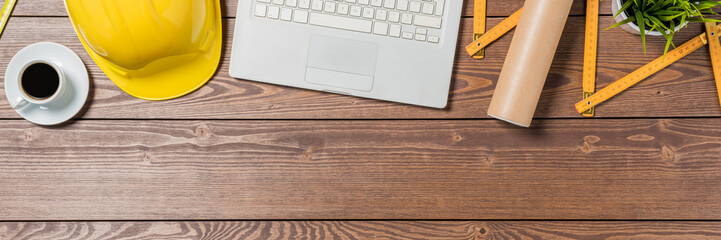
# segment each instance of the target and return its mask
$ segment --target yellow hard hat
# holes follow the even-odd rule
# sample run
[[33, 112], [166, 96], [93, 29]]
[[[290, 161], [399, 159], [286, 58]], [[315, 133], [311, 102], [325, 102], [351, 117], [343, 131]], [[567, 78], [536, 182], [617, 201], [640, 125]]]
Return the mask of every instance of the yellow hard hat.
[[66, 8], [76, 32], [85, 49], [100, 68], [120, 89], [137, 98], [149, 100], [165, 100], [182, 96], [195, 90], [207, 82], [214, 75], [220, 59], [222, 39], [221, 16], [219, 0], [65, 0]]

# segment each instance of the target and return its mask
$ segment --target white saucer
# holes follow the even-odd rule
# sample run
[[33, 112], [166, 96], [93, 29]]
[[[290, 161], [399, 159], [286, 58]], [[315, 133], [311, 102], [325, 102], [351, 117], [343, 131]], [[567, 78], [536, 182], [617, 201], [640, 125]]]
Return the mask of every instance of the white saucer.
[[54, 125], [62, 123], [72, 118], [79, 112], [86, 102], [89, 91], [89, 79], [87, 70], [82, 61], [72, 50], [60, 44], [48, 42], [40, 42], [28, 46], [19, 51], [12, 59], [7, 68], [5, 76], [5, 90], [8, 101], [12, 101], [20, 96], [18, 89], [16, 80], [24, 64], [31, 60], [42, 58], [51, 60], [57, 64], [63, 71], [67, 80], [67, 85], [64, 93], [61, 98], [51, 103], [42, 105], [31, 104], [15, 111], [21, 116], [29, 121], [39, 125]]

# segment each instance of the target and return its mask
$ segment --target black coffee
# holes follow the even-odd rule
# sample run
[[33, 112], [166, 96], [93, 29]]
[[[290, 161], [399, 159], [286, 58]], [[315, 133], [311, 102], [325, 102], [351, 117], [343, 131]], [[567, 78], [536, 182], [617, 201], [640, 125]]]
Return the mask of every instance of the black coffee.
[[27, 68], [23, 73], [21, 79], [21, 85], [23, 90], [31, 97], [38, 99], [43, 99], [51, 97], [58, 89], [60, 81], [57, 71], [50, 65], [43, 63], [34, 63]]

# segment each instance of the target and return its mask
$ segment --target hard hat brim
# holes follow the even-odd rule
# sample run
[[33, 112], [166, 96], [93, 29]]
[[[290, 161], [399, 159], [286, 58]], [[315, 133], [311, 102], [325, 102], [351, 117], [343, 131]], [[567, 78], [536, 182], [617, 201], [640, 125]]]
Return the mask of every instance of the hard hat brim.
[[[132, 96], [141, 99], [153, 101], [169, 100], [183, 96], [192, 92], [203, 86], [206, 83], [214, 76], [219, 64], [222, 52], [222, 20], [219, 0], [215, 0], [216, 22], [214, 32], [215, 36], [207, 51], [188, 62], [174, 67], [170, 69], [145, 76], [139, 77], [132, 77], [120, 73], [114, 69], [113, 64], [95, 52], [81, 36], [79, 38], [86, 51], [95, 62], [100, 69], [122, 90]], [[77, 28], [73, 25], [77, 34]]]

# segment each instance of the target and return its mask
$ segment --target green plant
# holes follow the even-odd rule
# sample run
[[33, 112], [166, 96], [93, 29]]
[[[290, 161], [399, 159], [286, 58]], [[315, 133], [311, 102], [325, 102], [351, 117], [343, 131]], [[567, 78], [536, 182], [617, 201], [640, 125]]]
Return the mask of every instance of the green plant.
[[667, 40], [664, 52], [664, 56], [668, 52], [669, 46], [675, 46], [672, 41], [676, 27], [691, 22], [721, 22], [715, 19], [704, 18], [704, 13], [719, 15], [711, 9], [716, 6], [721, 5], [721, 1], [700, 1], [678, 0], [626, 0], [614, 17], [625, 11], [630, 17], [607, 28], [608, 29], [618, 27], [624, 24], [633, 22], [639, 27], [641, 34], [641, 39], [643, 44], [644, 54], [646, 53], [645, 29], [651, 31], [655, 30], [661, 33]]

